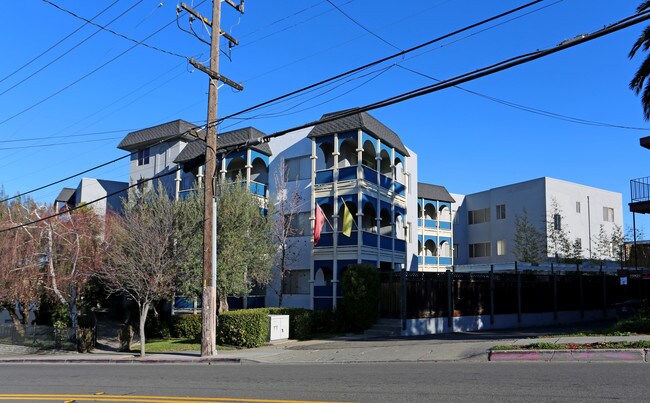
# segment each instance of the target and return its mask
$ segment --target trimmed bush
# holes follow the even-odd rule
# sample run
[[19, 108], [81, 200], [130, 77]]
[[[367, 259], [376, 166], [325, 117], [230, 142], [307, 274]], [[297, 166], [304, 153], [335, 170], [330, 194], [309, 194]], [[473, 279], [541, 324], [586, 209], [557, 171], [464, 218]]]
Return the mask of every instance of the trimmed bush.
[[345, 331], [344, 319], [342, 310], [337, 309], [336, 311], [326, 310], [317, 310], [312, 312], [312, 332], [321, 334], [324, 333], [337, 333]]
[[312, 333], [313, 321], [313, 311], [301, 308], [267, 308], [268, 314], [275, 315], [289, 315], [289, 338], [301, 340], [309, 339]]
[[365, 264], [348, 265], [344, 270], [342, 276], [342, 283], [344, 298], [343, 309], [346, 325], [349, 331], [360, 332], [370, 327], [376, 320], [378, 313], [378, 308], [380, 281], [379, 269], [373, 265]]
[[258, 347], [264, 344], [268, 339], [269, 334], [268, 323], [268, 309], [260, 308], [262, 309], [250, 309], [225, 312], [219, 315], [217, 339], [217, 344], [236, 346], [249, 348]]
[[184, 315], [176, 315], [172, 317], [170, 331], [173, 338], [200, 339], [202, 327], [202, 318], [200, 314], [188, 314]]
[[91, 351], [94, 347], [94, 334], [93, 329], [87, 328], [79, 328], [76, 333], [77, 341], [77, 351], [80, 353], [87, 353]]
[[156, 339], [160, 338], [167, 339], [171, 337], [170, 332], [170, 326], [168, 321], [160, 315], [156, 315], [154, 312], [150, 311], [147, 316], [145, 323], [145, 336], [148, 338]]

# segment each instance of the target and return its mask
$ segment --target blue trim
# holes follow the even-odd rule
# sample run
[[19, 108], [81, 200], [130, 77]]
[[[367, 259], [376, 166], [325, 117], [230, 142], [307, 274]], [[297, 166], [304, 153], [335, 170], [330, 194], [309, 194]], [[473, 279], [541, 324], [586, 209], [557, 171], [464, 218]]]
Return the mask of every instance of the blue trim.
[[372, 232], [362, 231], [362, 243], [364, 246], [377, 247], [377, 234]]
[[404, 240], [399, 239], [395, 239], [395, 250], [401, 252], [406, 252], [406, 241]]
[[395, 216], [399, 215], [398, 214], [404, 217], [405, 219], [406, 213], [406, 212], [404, 208], [397, 206], [395, 206]]
[[436, 220], [432, 220], [426, 219], [424, 221], [424, 228], [436, 228]]
[[376, 211], [377, 207], [377, 198], [369, 196], [364, 193], [362, 193], [361, 198], [362, 205], [364, 205], [368, 203], [371, 203], [375, 209]]
[[350, 138], [352, 138], [357, 144], [357, 139], [356, 132], [344, 132], [346, 133], [342, 133], [338, 134], [338, 142], [339, 150], [342, 143], [344, 141]]
[[322, 198], [317, 198], [315, 199], [315, 203], [320, 205], [329, 204], [333, 209], [334, 204], [333, 201], [333, 197], [320, 197]]
[[423, 245], [429, 240], [432, 240], [436, 246], [437, 248], [438, 242], [438, 237], [435, 236], [425, 235]]
[[439, 263], [443, 265], [451, 265], [452, 263], [452, 258], [448, 257], [440, 257], [439, 259]]
[[400, 153], [396, 148], [395, 151], [395, 156], [393, 160], [393, 164], [395, 160], [398, 159], [404, 164], [405, 162], [406, 157]]
[[316, 184], [321, 184], [330, 183], [334, 181], [333, 173], [333, 169], [330, 169], [326, 170], [316, 171]]
[[392, 209], [391, 208], [391, 204], [383, 201], [381, 201], [379, 210], [381, 211], [382, 209], [386, 209], [389, 213], [390, 214]]
[[350, 237], [347, 236], [342, 233], [338, 233], [338, 246], [344, 246], [357, 245], [357, 239], [358, 241], [357, 235], [357, 231], [352, 230], [351, 233]]
[[373, 146], [373, 150], [375, 151], [375, 155], [377, 151], [376, 149], [377, 139], [374, 137], [364, 132], [362, 132], [362, 142], [361, 147], [362, 149], [366, 142], [366, 141], [370, 141], [371, 142]]
[[428, 265], [433, 265], [437, 264], [437, 258], [433, 256], [425, 256], [425, 264]]
[[451, 246], [452, 243], [451, 238], [452, 237], [439, 237], [438, 241], [440, 245], [445, 241]]
[[450, 230], [451, 228], [451, 223], [449, 222], [448, 222], [443, 221], [439, 222], [439, 228], [442, 229]]
[[382, 174], [380, 174], [380, 186], [385, 189], [390, 189], [393, 182], [394, 181], [390, 178]]
[[333, 234], [330, 232], [324, 233], [326, 232], [321, 232], [320, 239], [317, 245], [314, 246], [314, 248], [331, 247], [333, 246]]
[[315, 139], [315, 140], [317, 147], [325, 143], [334, 144], [334, 136], [332, 135], [328, 135], [330, 136], [319, 137]]
[[363, 179], [364, 179], [369, 182], [376, 185], [377, 183], [377, 171], [371, 168], [364, 165], [362, 166], [363, 170]]
[[423, 262], [423, 260], [422, 256], [418, 256], [418, 263], [420, 266]]
[[357, 166], [348, 166], [350, 167], [339, 168], [338, 181], [343, 181], [356, 180], [357, 178]]
[[438, 204], [438, 208], [439, 210], [445, 207], [449, 208], [451, 211], [451, 204], [449, 202], [445, 202], [439, 201]]
[[[389, 145], [388, 145], [382, 141], [379, 152], [386, 151], [388, 155], [389, 159], [389, 162], [392, 166], [392, 147]], [[382, 158], [382, 163], [383, 161], [383, 156]]]
[[331, 282], [328, 282], [328, 284], [324, 286], [314, 286], [314, 296], [319, 297], [323, 297], [321, 296], [327, 297], [331, 297], [333, 293], [333, 287]]
[[418, 201], [418, 205], [419, 205], [421, 209], [422, 207], [422, 200], [424, 199], [418, 198], [417, 201]]
[[266, 196], [267, 185], [258, 182], [252, 181], [250, 183], [250, 189], [251, 193], [264, 197]]
[[380, 236], [380, 248], [382, 249], [391, 250], [392, 248], [392, 242], [393, 238], [388, 236]]
[[424, 223], [424, 220], [422, 219], [418, 219], [418, 227], [423, 227]]
[[234, 159], [238, 158], [242, 158], [244, 161], [246, 166], [247, 158], [246, 151], [235, 151], [237, 152], [232, 152], [227, 155], [226, 158], [226, 168], [227, 170], [229, 165]]
[[251, 159], [250, 161], [251, 165], [258, 158], [262, 160], [268, 168], [269, 162], [269, 158], [267, 155], [263, 154], [258, 151], [254, 150], [251, 150]]
[[394, 181], [395, 186], [394, 189], [395, 193], [399, 194], [397, 195], [405, 196], [406, 188], [407, 187], [403, 184], [396, 181]]

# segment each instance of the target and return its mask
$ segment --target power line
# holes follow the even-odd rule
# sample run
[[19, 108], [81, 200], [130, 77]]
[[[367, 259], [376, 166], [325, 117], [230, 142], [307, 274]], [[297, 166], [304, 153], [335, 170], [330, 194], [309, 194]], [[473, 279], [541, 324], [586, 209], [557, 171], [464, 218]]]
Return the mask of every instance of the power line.
[[[607, 26], [590, 34], [583, 34], [571, 39], [567, 40], [552, 48], [533, 52], [513, 57], [489, 66], [445, 80], [433, 85], [423, 87], [410, 91], [367, 105], [350, 109], [321, 119], [270, 134], [262, 138], [265, 143], [272, 139], [300, 129], [311, 127], [316, 125], [330, 122], [359, 113], [377, 109], [452, 87], [533, 61], [618, 31], [650, 19], [650, 10], [638, 13]], [[33, 222], [1, 230], [0, 233], [19, 228], [54, 217], [50, 216]], [[178, 171], [181, 168], [177, 168], [171, 172], [144, 180], [146, 182]], [[228, 147], [228, 149], [238, 149], [246, 146], [246, 142]], [[117, 192], [85, 204], [91, 204], [122, 192]], [[213, 125], [217, 124], [216, 121], [208, 124]], [[137, 186], [136, 184], [126, 189]], [[0, 201], [4, 202], [10, 199]]]
[[25, 146], [1, 147], [0, 151], [7, 150], [16, 150], [34, 148], [51, 147], [67, 145], [88, 143], [105, 141], [112, 140], [116, 140], [122, 137], [111, 137], [107, 138], [88, 140], [84, 140], [68, 142], [63, 142], [44, 144], [29, 145]]
[[[455, 86], [455, 88], [463, 91], [489, 100], [497, 103], [517, 109], [547, 117], [579, 124], [633, 130], [648, 131], [650, 128], [646, 128], [622, 125], [613, 124], [583, 119], [539, 109], [516, 103], [470, 90], [460, 86]], [[426, 74], [406, 67], [399, 64], [396, 66], [416, 74], [441, 83], [441, 80]]]
[[[64, 37], [44, 51], [27, 62], [0, 80], [0, 84], [31, 64], [65, 41], [79, 31], [89, 24], [86, 22], [76, 29], [69, 34]], [[107, 7], [90, 19], [94, 20], [112, 7], [121, 0], [116, 0], [111, 4]]]
[[106, 62], [81, 77], [55, 92], [37, 102], [17, 113], [1, 121], [0, 124], [1, 125], [21, 115], [38, 106], [73, 86], [77, 84], [126, 54], [137, 47], [141, 43], [157, 34], [172, 24], [175, 20], [174, 19], [140, 41]]
[[6, 140], [0, 140], [0, 143], [6, 143], [25, 142], [41, 140], [48, 140], [58, 138], [65, 138], [84, 137], [97, 135], [117, 133], [135, 131], [140, 129], [123, 129], [121, 130], [114, 130], [94, 132], [78, 134], [67, 135], [61, 136], [50, 136], [27, 138], [22, 139]]
[[[0, 95], [1, 96], [22, 84], [33, 78], [58, 61], [89, 40], [102, 30], [98, 30], [93, 33], [82, 40], [47, 64], [43, 67], [41, 69], [37, 70], [12, 86], [3, 91]], [[110, 21], [107, 25], [111, 24], [125, 15], [129, 12], [144, 0], [139, 0], [139, 1]]]
[[155, 46], [147, 44], [142, 41], [138, 41], [123, 34], [119, 33], [107, 28], [107, 27], [93, 22], [48, 0], [41, 0], [44, 2], [51, 5], [60, 10], [74, 17], [99, 28], [114, 35], [134, 43], [162, 53], [181, 58], [186, 59], [190, 59], [187, 57], [174, 52], [159, 48]]
[[[17, 229], [22, 228], [48, 220], [69, 213], [78, 209], [83, 208], [109, 198], [123, 193], [135, 187], [140, 186], [144, 183], [167, 176], [174, 174], [181, 169], [177, 168], [169, 172], [151, 177], [151, 178], [140, 180], [140, 181], [121, 190], [110, 193], [105, 196], [86, 202], [74, 207], [68, 208], [62, 211], [25, 223], [2, 229], [0, 229], [0, 233], [6, 232]], [[6, 200], [0, 201], [3, 202]]]
[[330, 0], [326, 0], [329, 4], [342, 14], [367, 32], [386, 44], [400, 51], [403, 50], [402, 49], [393, 44], [369, 29], [351, 16]]

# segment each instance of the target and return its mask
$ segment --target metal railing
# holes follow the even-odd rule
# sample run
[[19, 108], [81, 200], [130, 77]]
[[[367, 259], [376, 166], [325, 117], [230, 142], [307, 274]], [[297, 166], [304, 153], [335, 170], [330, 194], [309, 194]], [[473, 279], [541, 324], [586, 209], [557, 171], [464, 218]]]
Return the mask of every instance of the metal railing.
[[646, 201], [650, 201], [650, 177], [644, 177], [642, 178], [634, 179], [630, 181], [631, 203]]

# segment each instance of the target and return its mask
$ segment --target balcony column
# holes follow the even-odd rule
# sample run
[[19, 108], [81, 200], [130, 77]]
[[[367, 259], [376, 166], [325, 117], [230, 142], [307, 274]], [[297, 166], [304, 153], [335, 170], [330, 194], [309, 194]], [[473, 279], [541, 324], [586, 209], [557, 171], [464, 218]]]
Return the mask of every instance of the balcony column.
[[315, 277], [314, 268], [314, 236], [313, 238], [315, 223], [315, 196], [314, 185], [316, 182], [316, 170], [317, 162], [316, 143], [315, 139], [312, 139], [311, 166], [311, 178], [310, 207], [311, 214], [310, 218], [311, 224], [311, 237], [310, 260], [310, 277], [309, 281], [310, 293], [310, 309], [314, 310], [314, 275]]
[[338, 233], [339, 200], [338, 185], [339, 167], [340, 145], [339, 147], [338, 133], [334, 133], [333, 158], [334, 167], [333, 172], [333, 195], [334, 199], [332, 220], [333, 230], [333, 264], [332, 287], [332, 309], [335, 310], [337, 305], [338, 267], [338, 255], [337, 251], [338, 247]]
[[226, 167], [226, 159], [224, 154], [221, 159], [221, 168], [219, 172], [220, 174], [220, 180], [223, 184], [224, 181], [225, 183], [227, 170]]
[[198, 167], [197, 174], [197, 186], [199, 189], [203, 188], [204, 182], [204, 171], [205, 167], [206, 166], [202, 165]]
[[178, 201], [179, 199], [180, 194], [181, 178], [181, 171], [179, 170], [176, 171], [175, 180], [175, 200]]
[[357, 195], [357, 263], [361, 263], [362, 259], [361, 254], [362, 254], [363, 232], [363, 207], [362, 190], [361, 184], [363, 176], [363, 167], [362, 163], [363, 157], [363, 150], [362, 146], [363, 142], [363, 133], [360, 128], [357, 132], [357, 149], [355, 150], [357, 153], [357, 182], [356, 180]]
[[249, 191], [250, 191], [251, 185], [251, 173], [252, 165], [251, 161], [252, 155], [251, 150], [249, 147], [246, 151], [246, 163], [245, 167], [246, 171], [246, 176], [245, 181], [246, 179], [246, 185]]

